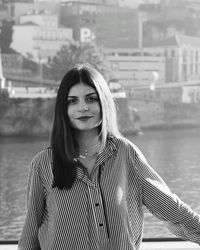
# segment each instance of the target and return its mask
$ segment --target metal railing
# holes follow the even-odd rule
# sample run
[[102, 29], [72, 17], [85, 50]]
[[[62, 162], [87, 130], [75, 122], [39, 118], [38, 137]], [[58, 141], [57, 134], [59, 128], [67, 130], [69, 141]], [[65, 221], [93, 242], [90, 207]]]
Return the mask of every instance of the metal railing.
[[[141, 249], [142, 250], [190, 250], [199, 249], [199, 247], [197, 244], [186, 241], [184, 241], [178, 238], [145, 238], [142, 240]], [[18, 241], [16, 240], [0, 240], [0, 250], [16, 250], [17, 248]]]

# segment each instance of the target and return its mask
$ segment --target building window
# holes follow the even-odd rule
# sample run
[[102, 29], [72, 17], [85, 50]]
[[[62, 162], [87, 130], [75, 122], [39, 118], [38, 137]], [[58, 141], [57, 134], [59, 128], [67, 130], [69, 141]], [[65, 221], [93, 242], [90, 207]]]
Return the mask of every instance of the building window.
[[183, 55], [182, 53], [183, 57], [183, 62], [187, 62], [188, 53], [187, 50], [183, 50]]
[[175, 57], [175, 50], [171, 50], [171, 57]]
[[199, 51], [197, 50], [195, 54], [195, 61], [198, 62], [199, 58]]
[[196, 64], [195, 67], [195, 75], [198, 75], [198, 64]]
[[194, 52], [195, 51], [191, 50], [190, 55], [190, 61], [193, 62], [194, 58]]
[[188, 65], [184, 64], [182, 66], [182, 79], [183, 81], [187, 81], [187, 66]]

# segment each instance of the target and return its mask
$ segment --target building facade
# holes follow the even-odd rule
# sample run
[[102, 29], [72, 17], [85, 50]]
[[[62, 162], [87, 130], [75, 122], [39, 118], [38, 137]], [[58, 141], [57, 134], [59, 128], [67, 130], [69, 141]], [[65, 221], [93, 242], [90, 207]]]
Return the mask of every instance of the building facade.
[[121, 8], [116, 4], [110, 2], [106, 4], [100, 3], [83, 3], [80, 1], [69, 1], [71, 2], [62, 3], [60, 13], [60, 21], [63, 26], [73, 29], [74, 39], [82, 42], [95, 41], [98, 45], [106, 47], [123, 48], [136, 48], [138, 45], [138, 11], [130, 8]]
[[35, 2], [31, 1], [21, 2], [9, 1], [3, 6], [5, 7], [7, 12], [7, 16], [8, 20], [12, 20], [17, 24], [21, 23], [20, 22], [20, 17], [27, 14], [27, 13], [36, 12], [36, 10], [39, 14], [40, 12], [45, 10], [50, 12], [54, 14], [58, 14], [59, 13], [59, 9], [60, 3], [56, 1], [47, 2], [41, 1], [43, 2]]
[[28, 15], [20, 16], [20, 24], [14, 25], [13, 30], [13, 41], [11, 45], [12, 48], [26, 57], [29, 57], [35, 61], [40, 62], [47, 62], [49, 57], [53, 57], [60, 48], [64, 45], [68, 44], [73, 38], [73, 34], [71, 29], [59, 26], [58, 17], [55, 15], [45, 13], [37, 14], [38, 13], [32, 14]]
[[111, 68], [112, 70], [113, 78], [117, 80], [119, 84], [125, 88], [131, 91], [132, 88], [143, 86], [149, 88], [154, 88], [165, 83], [165, 58], [162, 51], [156, 50], [158, 51], [147, 49], [142, 51], [142, 55], [140, 50], [136, 49], [135, 50], [131, 49], [113, 48], [106, 48], [105, 52]]
[[193, 37], [180, 35], [176, 35], [158, 43], [154, 45], [155, 50], [159, 49], [162, 50], [165, 55], [166, 61], [166, 82], [178, 82], [182, 83], [185, 82], [200, 81], [200, 37]]

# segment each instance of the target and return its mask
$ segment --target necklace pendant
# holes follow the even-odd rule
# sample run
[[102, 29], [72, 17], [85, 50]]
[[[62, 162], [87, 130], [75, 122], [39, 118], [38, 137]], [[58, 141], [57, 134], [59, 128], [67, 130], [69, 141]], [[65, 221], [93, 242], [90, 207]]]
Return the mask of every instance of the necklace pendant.
[[84, 159], [86, 159], [86, 156], [80, 154], [79, 157], [79, 158]]
[[100, 143], [99, 141], [96, 145], [92, 146], [89, 148], [83, 149], [85, 148], [80, 148], [79, 150], [79, 154], [78, 158], [80, 159], [84, 159], [92, 157], [97, 154], [98, 151], [100, 147]]

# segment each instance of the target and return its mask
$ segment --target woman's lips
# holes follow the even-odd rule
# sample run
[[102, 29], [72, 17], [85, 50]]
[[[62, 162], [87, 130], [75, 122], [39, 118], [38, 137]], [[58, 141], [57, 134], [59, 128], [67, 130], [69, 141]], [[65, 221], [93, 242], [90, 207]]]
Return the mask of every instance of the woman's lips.
[[79, 119], [77, 120], [86, 121], [88, 120], [92, 117], [90, 116], [83, 116], [76, 119]]

